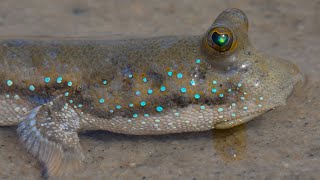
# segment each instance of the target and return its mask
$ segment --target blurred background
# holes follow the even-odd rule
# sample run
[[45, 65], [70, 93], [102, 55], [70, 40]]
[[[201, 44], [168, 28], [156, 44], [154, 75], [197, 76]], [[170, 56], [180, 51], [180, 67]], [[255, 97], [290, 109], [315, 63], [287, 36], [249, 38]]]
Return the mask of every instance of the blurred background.
[[[261, 51], [290, 60], [299, 65], [304, 72], [306, 79], [301, 90], [296, 91], [289, 100], [287, 106], [277, 109], [262, 116], [244, 126], [226, 131], [211, 131], [207, 132], [151, 137], [141, 137], [120, 135], [107, 132], [91, 132], [80, 135], [81, 143], [86, 155], [85, 170], [72, 175], [68, 179], [218, 179], [316, 179], [320, 177], [320, 99], [319, 95], [320, 59], [320, 0], [174, 0], [57, 0], [53, 1], [45, 0], [0, 0], [0, 37], [28, 37], [32, 36], [67, 37], [85, 37], [101, 39], [137, 37], [142, 38], [156, 36], [188, 34], [193, 35], [204, 33], [220, 12], [227, 8], [235, 7], [243, 10], [249, 18], [250, 26], [249, 35], [254, 46]], [[15, 131], [16, 127], [0, 127], [0, 179], [41, 179], [40, 165], [23, 148], [19, 143]]]

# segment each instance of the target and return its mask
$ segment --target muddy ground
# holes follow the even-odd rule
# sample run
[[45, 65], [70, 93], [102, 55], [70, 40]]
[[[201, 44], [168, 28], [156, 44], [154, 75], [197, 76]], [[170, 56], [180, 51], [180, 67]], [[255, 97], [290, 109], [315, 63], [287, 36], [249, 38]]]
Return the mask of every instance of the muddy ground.
[[[217, 15], [226, 8], [233, 7], [240, 8], [246, 12], [250, 21], [250, 36], [254, 45], [263, 52], [287, 59], [299, 65], [305, 74], [306, 80], [301, 89], [295, 92], [288, 102], [287, 106], [276, 109], [257, 118], [244, 126], [227, 131], [214, 131], [152, 137], [144, 136], [140, 137], [115, 134], [101, 131], [87, 133], [80, 135], [82, 145], [86, 158], [85, 163], [86, 169], [66, 178], [71, 179], [198, 179], [318, 179], [320, 175], [320, 70], [320, 0], [240, 0], [236, 1], [226, 0], [186, 0], [182, 1], [160, 0], [67, 0], [30, 0], [26, 1], [14, 0], [1, 0], [0, 5], [0, 36], [5, 37], [45, 36], [72, 37], [87, 37], [108, 39], [108, 37], [145, 37], [167, 35], [192, 34], [201, 34], [207, 29]], [[17, 127], [0, 127], [0, 179], [41, 179], [40, 165], [23, 148], [19, 142], [15, 131]]]

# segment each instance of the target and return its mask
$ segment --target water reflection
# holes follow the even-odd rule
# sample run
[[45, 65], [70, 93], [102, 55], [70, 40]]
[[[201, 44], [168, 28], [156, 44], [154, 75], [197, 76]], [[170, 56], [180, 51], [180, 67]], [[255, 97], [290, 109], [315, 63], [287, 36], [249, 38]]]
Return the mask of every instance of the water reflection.
[[231, 129], [219, 130], [213, 130], [213, 142], [214, 148], [223, 161], [228, 162], [237, 161], [242, 159], [246, 156], [247, 152], [247, 146], [246, 129], [246, 125], [241, 125]]

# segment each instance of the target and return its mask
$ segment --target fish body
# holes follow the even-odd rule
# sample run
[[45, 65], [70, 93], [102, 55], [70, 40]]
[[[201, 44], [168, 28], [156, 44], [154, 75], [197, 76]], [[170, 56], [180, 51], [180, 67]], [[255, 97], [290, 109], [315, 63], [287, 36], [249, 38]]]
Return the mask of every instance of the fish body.
[[30, 153], [44, 164], [49, 175], [59, 175], [71, 172], [78, 168], [84, 158], [77, 133], [88, 130], [106, 130], [119, 133], [138, 135], [154, 135], [230, 128], [248, 121], [274, 108], [285, 104], [295, 85], [301, 78], [299, 70], [296, 66], [288, 61], [262, 54], [253, 47], [248, 38], [248, 21], [246, 15], [238, 9], [228, 9], [221, 13], [204, 35], [194, 36], [173, 36], [142, 39], [109, 40], [0, 40], [0, 126], [18, 125], [18, 133], [22, 142]]

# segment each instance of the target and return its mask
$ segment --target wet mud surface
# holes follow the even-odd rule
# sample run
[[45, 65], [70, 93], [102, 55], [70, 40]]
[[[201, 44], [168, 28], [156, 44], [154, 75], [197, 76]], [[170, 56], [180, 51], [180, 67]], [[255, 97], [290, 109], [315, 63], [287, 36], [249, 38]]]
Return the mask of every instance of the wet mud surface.
[[[130, 136], [101, 131], [88, 132], [80, 135], [81, 143], [86, 156], [85, 169], [67, 177], [68, 179], [202, 179], [317, 179], [320, 175], [320, 59], [319, 55], [320, 49], [320, 0], [275, 0], [261, 1], [249, 0], [233, 1], [229, 0], [221, 1], [203, 0], [199, 1], [141, 0], [106, 1], [100, 0], [73, 0], [66, 2], [62, 0], [52, 1], [31, 0], [27, 1], [11, 0], [3, 0], [0, 4], [0, 37], [21, 37], [30, 36], [87, 37], [107, 39], [117, 37], [145, 37], [167, 35], [192, 34], [201, 34], [206, 30], [218, 14], [226, 8], [235, 7], [242, 9], [247, 13], [250, 23], [250, 38], [256, 48], [268, 54], [291, 60], [300, 66], [305, 75], [305, 80], [288, 101], [287, 106], [278, 108], [259, 117], [243, 126], [225, 131], [216, 131], [158, 136]], [[0, 127], [0, 179], [41, 179], [41, 165], [27, 153], [19, 143], [16, 133], [16, 127]]]

